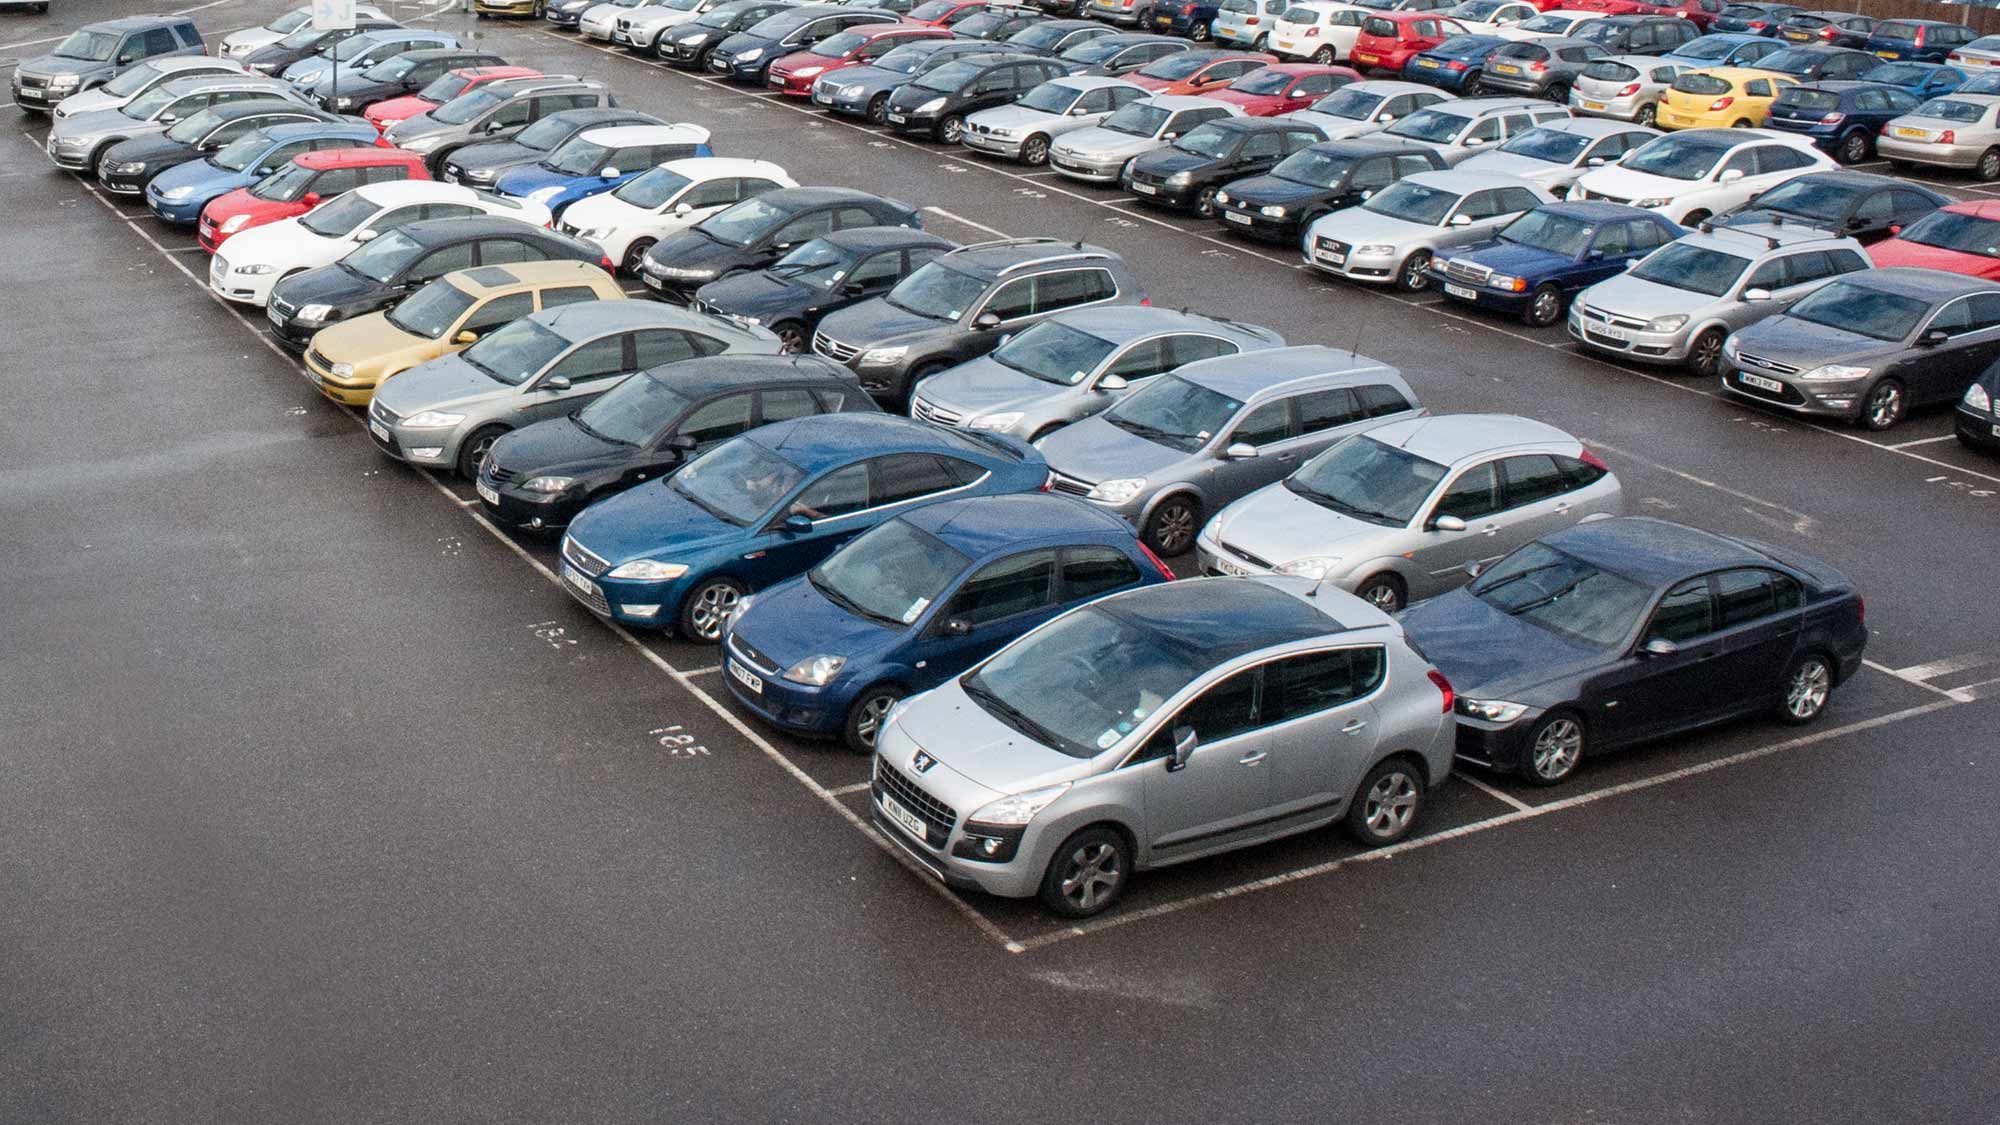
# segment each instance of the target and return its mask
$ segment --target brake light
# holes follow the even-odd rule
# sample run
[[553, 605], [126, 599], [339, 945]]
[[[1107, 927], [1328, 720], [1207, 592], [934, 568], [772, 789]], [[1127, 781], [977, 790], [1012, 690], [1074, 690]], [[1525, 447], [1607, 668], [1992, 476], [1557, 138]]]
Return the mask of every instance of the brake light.
[[1151, 304], [1149, 296], [1141, 299], [1139, 305], [1143, 307], [1150, 307]]
[[1641, 88], [1641, 84], [1636, 82], [1627, 85], [1620, 89], [1616, 96], [1621, 98], [1631, 96], [1637, 94]]
[[1865, 601], [1861, 596], [1857, 594], [1856, 601], [1857, 623], [1865, 623]]
[[1829, 126], [1836, 125], [1844, 120], [1844, 114], [1837, 112], [1824, 115], [1819, 121], [1819, 124]]
[[1197, 9], [1197, 5], [1193, 3], [1183, 4], [1182, 15], [1187, 16], [1192, 16]]
[[1453, 711], [1455, 703], [1455, 692], [1449, 680], [1439, 671], [1435, 669], [1429, 669], [1426, 676], [1438, 687], [1442, 695], [1441, 713], [1449, 714]]
[[1546, 72], [1548, 65], [1544, 62], [1534, 62], [1529, 66], [1530, 71], [1538, 74]]
[[1837, 36], [1837, 30], [1832, 24], [1822, 28], [1820, 34], [1821, 38], [1829, 40]]
[[1447, 63], [1447, 69], [1456, 72], [1460, 72], [1464, 71], [1468, 68], [1466, 62], [1454, 60]]
[[1946, 129], [1936, 137], [1935, 143], [1949, 145], [1955, 143], [1955, 130]]
[[1913, 45], [1921, 47], [1924, 43], [1926, 28], [1922, 26], [1917, 27]]
[[1143, 555], [1161, 574], [1168, 581], [1176, 580], [1177, 576], [1165, 562], [1142, 541], [1139, 541], [1138, 546]]
[[1761, 31], [1768, 26], [1768, 21], [1754, 21], [1747, 25], [1749, 29]]
[[1303, 34], [1305, 38], [1317, 37], [1319, 33], [1319, 29], [1317, 26], [1307, 27]]
[[1712, 102], [1709, 108], [1709, 112], [1719, 112], [1725, 109], [1733, 103], [1733, 97], [1725, 97], [1716, 99]]
[[1588, 446], [1583, 447], [1578, 459], [1587, 465], [1602, 471], [1609, 471], [1609, 466]]
[[600, 266], [607, 271], [611, 271], [615, 269], [614, 263], [607, 255], [600, 259]]
[[1259, 24], [1259, 17], [1253, 16], [1246, 18], [1244, 21], [1245, 25], [1253, 26]]

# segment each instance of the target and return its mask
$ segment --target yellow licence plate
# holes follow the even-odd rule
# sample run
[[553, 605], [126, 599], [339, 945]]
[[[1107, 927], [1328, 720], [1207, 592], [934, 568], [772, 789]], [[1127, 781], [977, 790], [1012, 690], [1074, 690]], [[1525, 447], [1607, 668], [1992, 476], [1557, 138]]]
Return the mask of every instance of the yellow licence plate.
[[1520, 69], [1517, 65], [1505, 64], [1496, 64], [1493, 69], [1498, 73], [1514, 75], [1520, 74]]
[[1928, 139], [1928, 134], [1925, 130], [1909, 127], [1897, 127], [1895, 131], [1897, 136], [1919, 139]]
[[1585, 109], [1593, 111], [1604, 111], [1607, 107], [1606, 103], [1586, 100], [1581, 103]]
[[1899, 53], [1892, 51], [1878, 51], [1874, 53], [1882, 58], [1889, 59], [1894, 59], [1899, 57]]

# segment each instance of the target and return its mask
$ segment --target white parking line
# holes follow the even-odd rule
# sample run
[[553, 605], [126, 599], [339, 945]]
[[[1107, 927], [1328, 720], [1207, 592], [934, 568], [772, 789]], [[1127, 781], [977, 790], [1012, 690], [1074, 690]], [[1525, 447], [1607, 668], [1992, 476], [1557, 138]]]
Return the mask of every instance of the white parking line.
[[1955, 440], [1956, 434], [1947, 434], [1939, 436], [1913, 440], [1890, 444], [1884, 447], [1893, 450], [1899, 450], [1917, 446], [1939, 443]]
[[1909, 674], [1909, 670], [1898, 670], [1864, 658], [1864, 666], [1889, 675], [1912, 685], [1957, 702], [1973, 702], [1978, 696], [1966, 694], [1963, 689], [1947, 689], [1928, 683], [1925, 678]]
[[1505, 792], [1467, 773], [1455, 771], [1454, 776], [1479, 790], [1519, 811], [1526, 811], [1533, 807]]
[[939, 207], [933, 206], [925, 206], [923, 210], [949, 220], [983, 232], [991, 234], [998, 238], [1009, 239], [1013, 237], [997, 229], [963, 217]]
[[722, 666], [719, 664], [685, 670], [683, 674], [689, 676], [707, 675], [720, 671]]
[[829, 794], [838, 797], [868, 791], [873, 785], [869, 782], [859, 782], [828, 790]]
[[1916, 681], [1927, 681], [1938, 677], [1985, 666], [2000, 661], [2000, 656], [1990, 654], [1975, 653], [1961, 655], [1894, 670], [1893, 675]]

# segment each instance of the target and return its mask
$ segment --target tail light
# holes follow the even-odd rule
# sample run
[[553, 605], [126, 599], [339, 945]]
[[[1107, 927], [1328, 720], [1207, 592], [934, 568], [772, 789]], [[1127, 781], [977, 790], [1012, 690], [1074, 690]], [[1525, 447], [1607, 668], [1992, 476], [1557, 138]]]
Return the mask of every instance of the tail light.
[[1176, 580], [1177, 576], [1165, 562], [1141, 540], [1137, 545], [1144, 556], [1161, 574], [1168, 581]]
[[1585, 446], [1582, 449], [1578, 459], [1585, 464], [1602, 471], [1609, 471], [1609, 466], [1589, 447]]
[[1303, 32], [1303, 37], [1308, 38], [1317, 37], [1319, 33], [1319, 29], [1316, 25], [1308, 28]]
[[1621, 88], [1616, 96], [1620, 98], [1636, 95], [1641, 90], [1641, 84], [1636, 82], [1627, 85]]
[[1861, 596], [1857, 594], [1856, 601], [1857, 623], [1861, 623], [1865, 624], [1865, 601]]
[[1755, 21], [1748, 23], [1747, 27], [1751, 30], [1756, 31], [1761, 31], [1769, 26], [1768, 21]]
[[1468, 69], [1468, 64], [1462, 61], [1453, 60], [1447, 63], [1447, 69], [1456, 72], [1462, 72]]
[[1149, 296], [1141, 299], [1139, 305], [1143, 307], [1150, 307], [1151, 304]]
[[1253, 26], [1259, 24], [1259, 17], [1255, 16], [1249, 16], [1243, 21], [1246, 26]]
[[1955, 143], [1955, 130], [1946, 129], [1936, 137], [1936, 143], [1948, 145]]
[[1926, 28], [1920, 24], [1916, 29], [1915, 37], [1912, 45], [1920, 47], [1924, 45]]
[[1534, 62], [1529, 66], [1530, 71], [1537, 74], [1546, 72], [1547, 66], [1546, 62]]
[[1709, 107], [1709, 112], [1719, 112], [1724, 110], [1733, 103], [1733, 97], [1723, 97], [1713, 101]]
[[600, 259], [600, 266], [607, 271], [611, 271], [615, 269], [614, 263], [607, 255]]
[[1825, 115], [1819, 119], [1819, 124], [1828, 126], [1837, 125], [1843, 121], [1845, 115], [1838, 112], [1834, 112]]
[[1455, 703], [1455, 692], [1450, 682], [1441, 672], [1435, 669], [1429, 669], [1426, 676], [1441, 691], [1442, 699], [1441, 713], [1449, 714], [1453, 711]]
[[1838, 33], [1838, 29], [1831, 25], [1822, 28], [1819, 34], [1822, 39], [1830, 40], [1836, 37]]
[[[1038, 491], [1045, 493], [1052, 492], [1055, 478], [1052, 470], [1045, 478]], [[1145, 550], [1144, 544], [1140, 543], [1141, 551]], [[1151, 552], [1147, 552], [1149, 556]]]
[[1183, 4], [1181, 11], [1182, 16], [1193, 16], [1197, 9], [1197, 5], [1193, 3]]

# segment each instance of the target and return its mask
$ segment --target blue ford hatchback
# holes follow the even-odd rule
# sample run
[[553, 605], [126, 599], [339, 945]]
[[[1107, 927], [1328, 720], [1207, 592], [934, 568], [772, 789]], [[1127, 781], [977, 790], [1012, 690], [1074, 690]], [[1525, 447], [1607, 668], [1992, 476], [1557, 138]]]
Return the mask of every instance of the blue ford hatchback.
[[1653, 212], [1605, 201], [1547, 203], [1504, 226], [1496, 238], [1438, 255], [1430, 268], [1433, 279], [1449, 298], [1517, 315], [1530, 325], [1544, 326], [1558, 322], [1577, 291], [1624, 271], [1627, 264], [1686, 234], [1682, 228]]
[[927, 505], [884, 523], [839, 549], [811, 571], [740, 602], [723, 642], [725, 681], [738, 702], [781, 729], [818, 737], [840, 737], [853, 751], [869, 753], [886, 712], [904, 696], [928, 690], [1062, 612], [1100, 596], [1168, 580], [1172, 573], [1142, 546], [1128, 523], [1082, 500], [1040, 493], [953, 500]]
[[343, 121], [320, 121], [272, 126], [251, 132], [204, 159], [181, 164], [160, 173], [147, 183], [144, 194], [148, 206], [160, 220], [177, 225], [194, 225], [207, 203], [231, 191], [249, 186], [289, 164], [293, 157], [311, 151], [345, 147], [366, 147], [374, 145], [379, 135], [372, 126], [353, 118]]
[[1041, 454], [1020, 440], [981, 431], [956, 430], [891, 415], [844, 414], [806, 417], [768, 425], [737, 437], [692, 461], [668, 482], [650, 482], [584, 509], [561, 541], [562, 575], [570, 592], [599, 614], [642, 628], [676, 628], [685, 638], [715, 644], [742, 595], [797, 575], [814, 566], [844, 542], [921, 504], [948, 498], [1032, 492], [1045, 487], [1050, 475]]
[[662, 125], [617, 125], [584, 130], [557, 146], [538, 162], [515, 165], [500, 172], [493, 185], [497, 193], [538, 202], [559, 216], [565, 207], [583, 198], [611, 191], [661, 164], [680, 159], [712, 156], [708, 129], [687, 123]]

